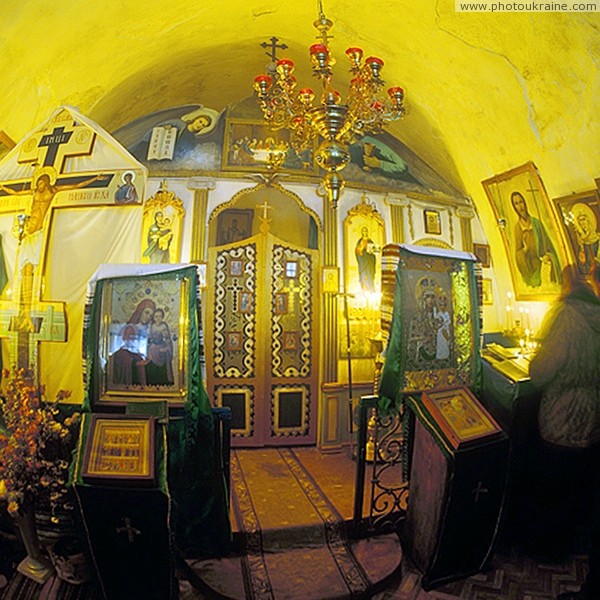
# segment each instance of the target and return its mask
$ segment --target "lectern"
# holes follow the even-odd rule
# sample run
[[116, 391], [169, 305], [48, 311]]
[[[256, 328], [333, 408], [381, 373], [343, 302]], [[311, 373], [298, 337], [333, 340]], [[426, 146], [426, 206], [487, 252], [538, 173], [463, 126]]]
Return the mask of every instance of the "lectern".
[[84, 328], [85, 388], [83, 427], [72, 482], [77, 497], [87, 542], [106, 600], [170, 600], [177, 597], [173, 565], [174, 547], [186, 557], [226, 554], [231, 541], [225, 474], [226, 462], [220, 452], [219, 427], [202, 382], [200, 296], [198, 272], [194, 265], [102, 265], [90, 281]]
[[407, 406], [415, 418], [413, 449], [410, 476], [410, 494], [403, 538], [406, 542], [407, 551], [423, 575], [422, 586], [426, 590], [448, 581], [468, 576], [481, 570], [491, 551], [496, 535], [504, 500], [508, 468], [509, 445], [507, 436], [467, 388], [459, 387], [422, 393], [421, 397], [408, 397]]
[[172, 509], [166, 478], [165, 425], [155, 423], [153, 417], [129, 415], [89, 414], [83, 416], [80, 444], [75, 466], [74, 490], [89, 547], [104, 597], [111, 600], [130, 600], [135, 597], [150, 600], [174, 600], [179, 596], [175, 578], [169, 518]]
[[409, 483], [408, 509], [401, 541], [423, 575], [423, 587], [429, 588], [443, 582], [469, 575], [480, 570], [490, 552], [500, 520], [508, 467], [508, 438], [476, 398], [481, 389], [481, 347], [480, 275], [475, 256], [470, 253], [437, 248], [390, 244], [383, 249], [382, 268], [382, 328], [388, 339], [379, 390], [381, 408], [404, 415], [406, 435], [405, 470]]

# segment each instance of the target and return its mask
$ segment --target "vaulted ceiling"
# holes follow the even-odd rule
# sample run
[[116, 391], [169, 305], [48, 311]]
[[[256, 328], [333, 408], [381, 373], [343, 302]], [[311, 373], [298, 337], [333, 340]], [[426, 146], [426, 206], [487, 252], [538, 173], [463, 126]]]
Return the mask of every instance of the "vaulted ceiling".
[[[531, 160], [537, 165], [550, 197], [594, 188], [594, 177], [600, 177], [600, 123], [600, 13], [456, 13], [454, 0], [324, 0], [323, 11], [333, 22], [331, 49], [337, 60], [335, 77], [341, 90], [347, 80], [344, 50], [353, 44], [385, 60], [384, 79], [405, 88], [409, 114], [389, 129], [457, 188], [475, 201], [491, 242], [500, 241], [480, 181]], [[218, 109], [252, 95], [252, 81], [269, 60], [260, 44], [275, 35], [290, 48], [280, 55], [295, 59], [299, 81], [311, 83], [307, 46], [315, 41], [316, 1], [296, 0], [102, 0], [2, 0], [0, 76], [0, 128], [17, 141], [60, 105], [70, 103], [110, 132], [148, 112], [188, 103], [199, 103]]]

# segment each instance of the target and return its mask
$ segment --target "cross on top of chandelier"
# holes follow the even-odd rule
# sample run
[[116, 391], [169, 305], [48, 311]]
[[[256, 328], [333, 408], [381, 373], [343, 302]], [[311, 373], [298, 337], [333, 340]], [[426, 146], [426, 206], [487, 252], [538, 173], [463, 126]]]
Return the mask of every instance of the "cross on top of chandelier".
[[[276, 61], [276, 69], [273, 75], [264, 74], [256, 76], [254, 84], [265, 119], [273, 129], [289, 128], [292, 132], [292, 144], [297, 148], [306, 148], [311, 140], [318, 135], [325, 138], [350, 143], [368, 133], [377, 133], [389, 122], [401, 118], [405, 111], [403, 103], [404, 91], [401, 87], [389, 87], [387, 98], [381, 94], [386, 82], [380, 77], [384, 63], [381, 58], [370, 56], [363, 61], [363, 52], [361, 48], [351, 47], [346, 50], [352, 76], [347, 97], [344, 103], [340, 94], [332, 85], [334, 59], [328, 44], [332, 21], [326, 18], [319, 1], [319, 18], [313, 23], [319, 34], [320, 42], [311, 45], [309, 49], [313, 72], [322, 83], [321, 106], [313, 106], [315, 92], [308, 87], [296, 91], [297, 83], [294, 73], [294, 62], [286, 57]], [[337, 118], [323, 119], [322, 113], [325, 106], [339, 107]]]

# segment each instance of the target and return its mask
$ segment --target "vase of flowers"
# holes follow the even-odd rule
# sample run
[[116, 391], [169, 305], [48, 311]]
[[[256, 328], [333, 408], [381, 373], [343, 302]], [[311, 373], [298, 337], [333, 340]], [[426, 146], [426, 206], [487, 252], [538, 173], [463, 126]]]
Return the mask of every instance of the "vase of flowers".
[[0, 397], [0, 498], [17, 525], [28, 555], [17, 568], [20, 572], [39, 582], [45, 581], [52, 573], [52, 568], [40, 548], [35, 523], [35, 505], [42, 504], [49, 507], [52, 513], [66, 502], [69, 464], [78, 429], [79, 414], [61, 418], [58, 403], [70, 396], [70, 392], [60, 391], [54, 400], [47, 400], [43, 386], [39, 387], [34, 384], [32, 372], [23, 369], [2, 372], [7, 381]]

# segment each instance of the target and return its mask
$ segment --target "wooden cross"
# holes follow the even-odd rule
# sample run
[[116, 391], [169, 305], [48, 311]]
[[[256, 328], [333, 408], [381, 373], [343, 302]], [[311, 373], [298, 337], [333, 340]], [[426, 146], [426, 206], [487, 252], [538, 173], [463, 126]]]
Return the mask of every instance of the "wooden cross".
[[526, 189], [526, 191], [531, 193], [534, 201], [535, 203], [536, 197], [536, 193], [539, 192], [539, 189], [535, 187], [533, 182], [529, 178], [529, 188]]
[[65, 303], [38, 300], [34, 302], [22, 298], [16, 301], [6, 300], [0, 300], [0, 338], [7, 338], [9, 342], [9, 350], [11, 358], [18, 368], [35, 368], [37, 362], [38, 342], [65, 342], [67, 338], [67, 327]]
[[[45, 166], [53, 166], [60, 174], [63, 170], [65, 159], [69, 157], [90, 155], [94, 146], [95, 132], [86, 126], [74, 124], [69, 117], [61, 126], [56, 126], [50, 131], [39, 131], [33, 134], [21, 147], [18, 160], [19, 163], [31, 164], [36, 163]], [[60, 113], [56, 119], [65, 119], [64, 113]]]
[[281, 49], [284, 50], [288, 48], [287, 44], [281, 43], [283, 44], [278, 44], [279, 41], [277, 37], [274, 36], [270, 38], [270, 42], [263, 42], [260, 44], [262, 48], [270, 48], [271, 52], [266, 52], [266, 55], [269, 56], [272, 62], [275, 63], [277, 62], [277, 49]]
[[[68, 111], [60, 111], [45, 128], [38, 130], [21, 145], [17, 163], [28, 164], [34, 169], [30, 179], [0, 184], [0, 204], [3, 210], [19, 211], [13, 231], [19, 241], [12, 285], [12, 299], [0, 301], [0, 337], [8, 338], [10, 347], [11, 363], [20, 368], [32, 368], [37, 376], [37, 354], [39, 342], [54, 341], [66, 341], [67, 330], [65, 306], [64, 302], [48, 302], [41, 299], [46, 246], [49, 237], [50, 217], [56, 195], [61, 192], [89, 187], [106, 188], [114, 176], [110, 174], [80, 175], [74, 173], [62, 174], [66, 157], [90, 155], [93, 151], [96, 134], [90, 127], [77, 125]], [[78, 192], [68, 196], [64, 206], [77, 204], [81, 199]], [[108, 190], [99, 190], [93, 194], [103, 194], [108, 200]]]
[[128, 543], [133, 543], [135, 540], [135, 535], [141, 535], [141, 531], [131, 525], [131, 519], [128, 517], [124, 517], [123, 520], [126, 526], [116, 528], [117, 534], [126, 533], [128, 538]]

